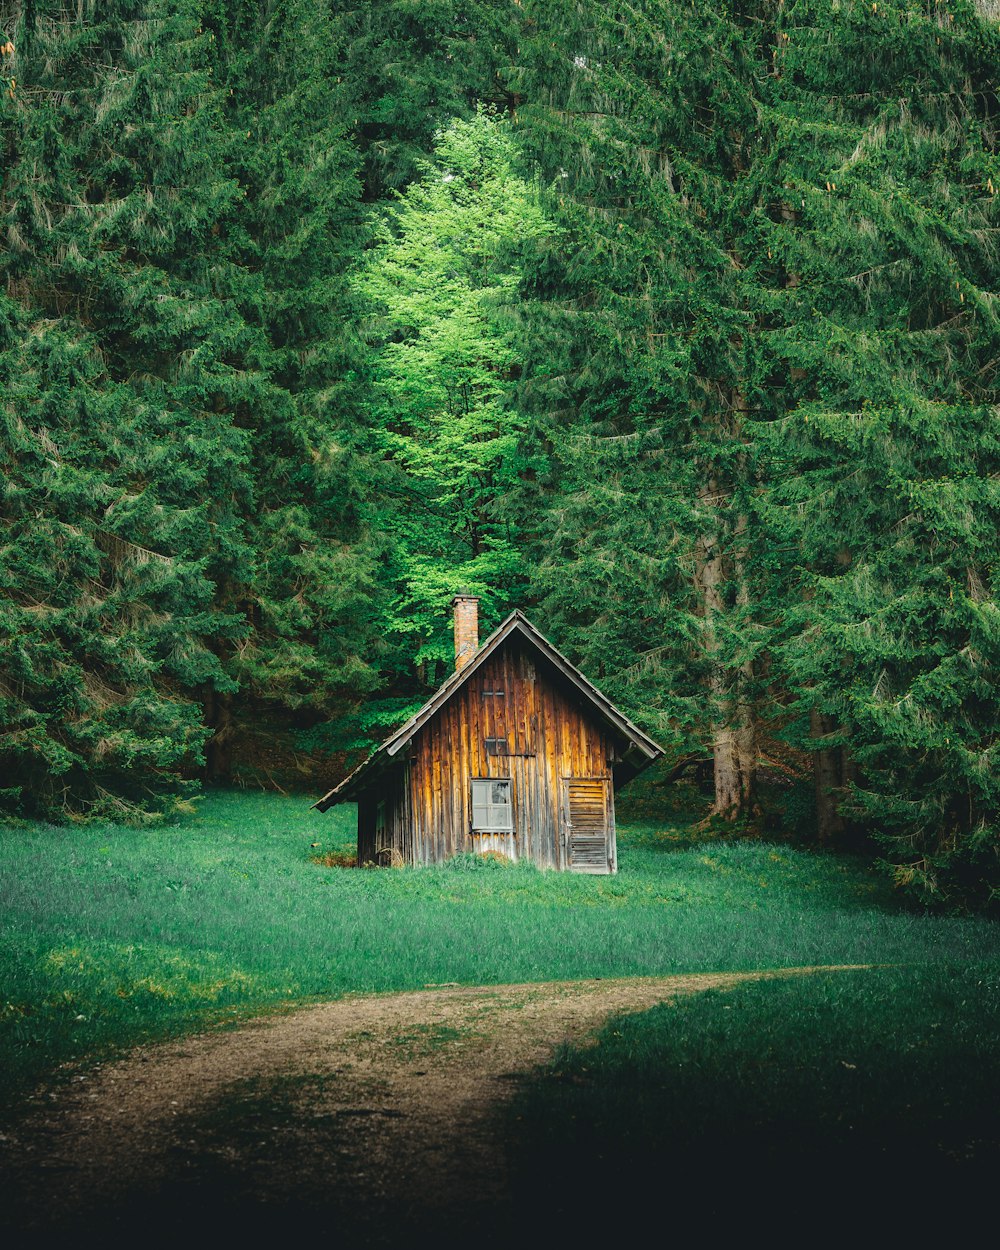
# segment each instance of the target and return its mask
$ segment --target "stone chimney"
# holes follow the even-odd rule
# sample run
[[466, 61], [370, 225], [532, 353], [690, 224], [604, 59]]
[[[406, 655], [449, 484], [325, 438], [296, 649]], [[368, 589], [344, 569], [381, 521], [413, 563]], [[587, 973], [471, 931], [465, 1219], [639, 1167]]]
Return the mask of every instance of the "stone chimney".
[[459, 593], [452, 601], [454, 613], [455, 666], [458, 671], [474, 656], [479, 644], [478, 617], [478, 597]]

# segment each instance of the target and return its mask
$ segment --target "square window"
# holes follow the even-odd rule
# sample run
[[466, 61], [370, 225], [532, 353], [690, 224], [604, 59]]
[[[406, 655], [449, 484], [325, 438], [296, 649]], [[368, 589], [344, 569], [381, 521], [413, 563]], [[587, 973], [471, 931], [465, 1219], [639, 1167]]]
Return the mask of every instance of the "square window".
[[472, 832], [503, 832], [513, 830], [512, 788], [510, 779], [474, 779], [472, 783]]

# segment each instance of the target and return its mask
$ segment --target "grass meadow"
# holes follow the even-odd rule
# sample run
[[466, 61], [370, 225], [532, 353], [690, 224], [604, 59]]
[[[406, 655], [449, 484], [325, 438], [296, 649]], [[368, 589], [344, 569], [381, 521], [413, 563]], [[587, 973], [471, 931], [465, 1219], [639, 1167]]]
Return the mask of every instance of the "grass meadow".
[[[597, 1245], [622, 1225], [622, 1197], [633, 1228], [662, 1221], [667, 1212], [710, 1232], [713, 1239], [746, 1234], [747, 1223], [764, 1224], [777, 1243], [807, 1231], [823, 1245], [861, 1237], [926, 1244], [931, 1236], [969, 1245], [995, 1217], [995, 1189], [1000, 1150], [1000, 974], [995, 962], [962, 967], [936, 963], [745, 983], [730, 991], [709, 991], [609, 1024], [594, 1047], [565, 1049], [521, 1089], [509, 1117], [507, 1140], [518, 1200], [535, 1193], [540, 1173], [556, 1199], [543, 1214], [540, 1232]], [[588, 1166], [615, 1203], [588, 1207], [578, 1201], [582, 1169]]]
[[612, 878], [558, 874], [467, 858], [433, 869], [361, 870], [315, 863], [353, 850], [353, 808], [314, 813], [305, 799], [244, 792], [208, 793], [180, 823], [152, 830], [104, 824], [64, 827], [12, 823], [0, 827], [0, 936], [4, 977], [0, 999], [0, 1082], [9, 1114], [38, 1082], [140, 1041], [231, 1024], [255, 1014], [354, 992], [402, 990], [449, 982], [474, 984], [849, 964], [878, 965], [870, 970], [757, 983], [691, 998], [611, 1025], [597, 1047], [564, 1052], [524, 1089], [509, 1128], [525, 1186], [544, 1158], [563, 1160], [570, 1193], [581, 1160], [659, 1192], [651, 1161], [672, 1160], [692, 1177], [717, 1174], [719, 1142], [725, 1139], [735, 1177], [823, 1155], [831, 1165], [876, 1167], [888, 1154], [972, 1169], [997, 1162], [997, 1092], [1000, 1088], [1000, 927], [986, 920], [922, 915], [909, 910], [860, 861], [752, 841], [692, 840], [683, 827], [644, 818], [619, 829], [620, 873]]

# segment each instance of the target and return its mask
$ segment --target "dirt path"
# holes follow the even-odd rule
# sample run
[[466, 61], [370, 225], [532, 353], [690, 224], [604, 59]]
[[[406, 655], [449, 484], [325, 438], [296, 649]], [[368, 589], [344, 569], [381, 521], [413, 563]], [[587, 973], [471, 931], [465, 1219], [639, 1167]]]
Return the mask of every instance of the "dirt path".
[[731, 987], [754, 977], [798, 975], [813, 968], [777, 972], [484, 987], [430, 987], [418, 992], [348, 998], [281, 1017], [254, 1021], [234, 1032], [215, 1033], [139, 1050], [75, 1079], [70, 1086], [41, 1095], [42, 1103], [3, 1143], [0, 1167], [7, 1217], [19, 1231], [39, 1236], [73, 1228], [131, 1237], [137, 1223], [177, 1235], [198, 1208], [200, 1228], [209, 1209], [233, 1232], [234, 1217], [260, 1233], [275, 1216], [287, 1233], [289, 1212], [308, 1213], [311, 1227], [350, 1233], [350, 1244], [394, 1244], [394, 1232], [435, 1218], [454, 1232], [500, 1218], [507, 1196], [507, 1166], [498, 1117], [522, 1076], [548, 1059], [561, 1042], [583, 1042], [615, 1014], [639, 1011], [681, 995]]

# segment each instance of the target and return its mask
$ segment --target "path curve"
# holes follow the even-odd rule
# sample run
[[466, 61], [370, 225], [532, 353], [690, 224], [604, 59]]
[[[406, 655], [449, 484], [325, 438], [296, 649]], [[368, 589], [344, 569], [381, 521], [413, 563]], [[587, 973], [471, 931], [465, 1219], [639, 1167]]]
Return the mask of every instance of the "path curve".
[[517, 1079], [548, 1060], [560, 1043], [584, 1043], [614, 1015], [640, 1011], [682, 995], [732, 988], [744, 981], [843, 970], [825, 968], [470, 987], [436, 986], [413, 992], [355, 996], [179, 1041], [143, 1047], [37, 1096], [35, 1110], [1, 1143], [0, 1180], [8, 1197], [7, 1215], [25, 1232], [94, 1227], [128, 1233], [138, 1219], [169, 1222], [188, 1202], [218, 1201], [228, 1213], [252, 1211], [254, 1226], [279, 1209], [311, 1210], [339, 1228], [347, 1219], [357, 1244], [379, 1244], [379, 1212], [394, 1226], [432, 1213], [456, 1229], [503, 1208], [507, 1193], [507, 1169], [498, 1113], [516, 1090]]

